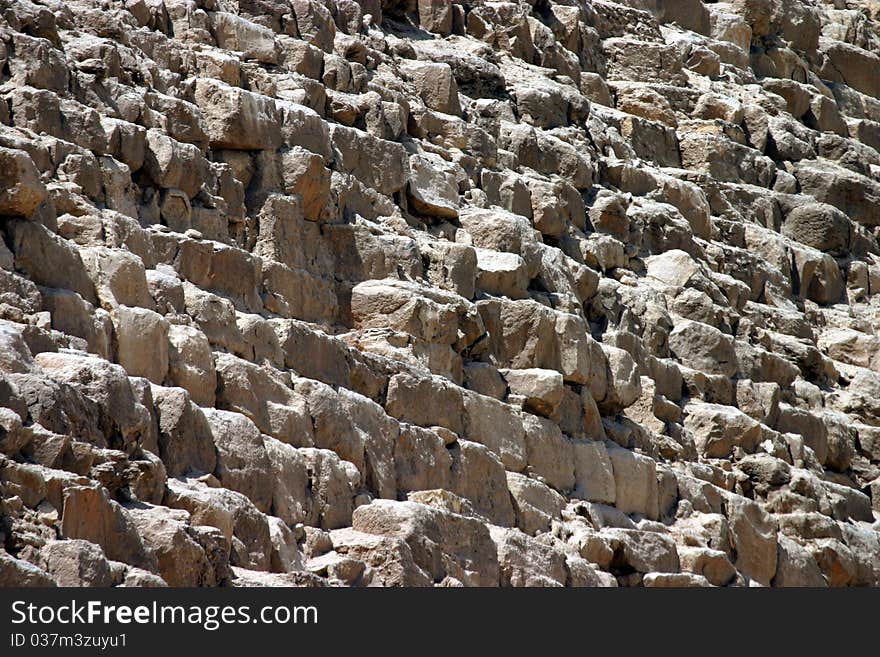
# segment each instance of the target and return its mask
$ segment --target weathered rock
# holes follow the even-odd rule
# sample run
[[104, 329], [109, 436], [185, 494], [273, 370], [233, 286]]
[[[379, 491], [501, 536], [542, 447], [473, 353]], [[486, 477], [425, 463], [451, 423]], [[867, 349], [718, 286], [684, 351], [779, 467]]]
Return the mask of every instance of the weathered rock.
[[564, 390], [562, 374], [554, 371], [533, 368], [518, 370], [503, 370], [502, 374], [511, 394], [523, 397], [525, 410], [547, 417], [553, 416], [562, 400]]
[[675, 544], [670, 536], [655, 532], [645, 531], [640, 531], [633, 529], [605, 529], [601, 534], [610, 539], [614, 553], [612, 568], [643, 573], [656, 572], [677, 572], [680, 564]]
[[685, 320], [678, 323], [669, 335], [669, 348], [686, 366], [713, 374], [732, 376], [737, 370], [737, 362], [733, 339], [716, 328], [702, 323], [689, 320]]
[[202, 406], [214, 406], [217, 378], [211, 346], [204, 333], [192, 326], [173, 324], [168, 327], [169, 355], [169, 364], [168, 377], [173, 384], [187, 390], [194, 402]]
[[320, 221], [330, 200], [331, 182], [331, 172], [324, 166], [324, 160], [320, 155], [298, 146], [294, 146], [283, 154], [283, 175], [285, 190], [288, 194], [296, 194], [301, 197], [303, 214], [304, 218], [311, 221]]
[[307, 412], [305, 399], [291, 388], [288, 376], [268, 366], [259, 366], [228, 354], [215, 353], [215, 365], [218, 378], [217, 407], [242, 414], [257, 426], [259, 431], [298, 446], [312, 446], [314, 442], [312, 424]]
[[776, 574], [773, 580], [773, 586], [784, 587], [826, 587], [827, 584], [812, 554], [798, 543], [788, 537], [780, 536], [778, 540], [778, 553]]
[[507, 472], [507, 478], [508, 486], [513, 500], [517, 527], [527, 534], [532, 535], [541, 532], [546, 532], [550, 529], [552, 521], [560, 519], [562, 510], [565, 506], [565, 498], [539, 482], [517, 473]]
[[352, 521], [352, 510], [355, 493], [360, 483], [361, 475], [353, 464], [342, 460], [330, 450], [306, 448], [302, 450], [307, 470], [311, 473], [310, 478], [313, 497], [315, 524], [326, 529], [334, 529], [349, 525]]
[[651, 519], [657, 519], [659, 514], [658, 499], [659, 494], [655, 461], [648, 457], [618, 447], [609, 445], [608, 450], [608, 456], [612, 466], [615, 484], [615, 496], [614, 503], [617, 508], [624, 513], [636, 513]]
[[332, 50], [335, 33], [335, 26], [329, 9], [322, 4], [311, 0], [293, 0], [292, 6], [298, 30], [301, 35], [306, 38], [314, 45], [328, 52]]
[[735, 563], [739, 571], [763, 585], [768, 586], [776, 573], [777, 567], [777, 541], [776, 527], [773, 518], [757, 503], [737, 495], [728, 495], [726, 499], [726, 509], [729, 522], [732, 546], [736, 554]]
[[529, 281], [527, 265], [523, 258], [516, 254], [481, 249], [477, 249], [477, 275], [476, 284], [478, 288], [488, 293], [518, 299], [526, 297]]
[[361, 579], [368, 585], [415, 587], [429, 586], [432, 582], [428, 575], [415, 563], [410, 547], [403, 539], [369, 534], [348, 528], [333, 531], [330, 535], [334, 551], [338, 554], [363, 561], [367, 569]]
[[309, 489], [310, 482], [305, 457], [299, 450], [269, 437], [264, 437], [263, 440], [270, 467], [270, 471], [273, 484], [271, 508], [274, 514], [291, 527], [299, 523], [315, 524], [313, 513], [314, 508]]
[[845, 586], [852, 582], [857, 568], [855, 560], [851, 550], [847, 546], [837, 539], [826, 538], [817, 540], [811, 547], [811, 551], [829, 587], [838, 587]]
[[441, 157], [430, 154], [417, 154], [411, 156], [409, 160], [409, 174], [408, 189], [409, 199], [414, 209], [421, 214], [446, 218], [456, 218], [458, 214], [459, 201], [458, 184], [454, 173]]
[[880, 287], [878, 13], [870, 2], [644, 0], [528, 3], [437, 0], [130, 0], [115, 2], [0, 1], [0, 585], [126, 586], [879, 586], [880, 345], [874, 299]]
[[169, 326], [166, 320], [156, 313], [144, 308], [133, 308], [119, 305], [111, 314], [114, 326], [117, 345], [117, 357], [120, 363], [131, 376], [141, 376], [157, 384], [163, 383], [169, 369], [169, 345], [168, 338]]
[[488, 518], [495, 524], [502, 526], [514, 526], [515, 516], [502, 462], [496, 455], [483, 445], [469, 441], [459, 440], [449, 449], [453, 459], [451, 478], [451, 489], [469, 501], [477, 512]]
[[451, 33], [453, 25], [453, 10], [452, 3], [444, 0], [419, 0], [418, 5], [419, 24], [422, 28], [430, 32], [445, 36]]
[[457, 579], [466, 585], [486, 586], [497, 585], [499, 578], [499, 562], [495, 544], [487, 527], [474, 518], [469, 518], [416, 503], [378, 500], [371, 504], [357, 508], [352, 518], [352, 528], [366, 533], [401, 538], [409, 545], [416, 563], [426, 571], [436, 583], [448, 575]]
[[[62, 384], [59, 397], [64, 395], [66, 385], [72, 387], [91, 403], [94, 423], [91, 434], [81, 435], [81, 439], [101, 445], [102, 440], [111, 447], [132, 453], [140, 441], [146, 443], [152, 419], [149, 410], [138, 401], [137, 390], [123, 369], [100, 358], [72, 353], [42, 352], [35, 359], [45, 374]], [[68, 416], [67, 420], [80, 425], [89, 413], [84, 407], [77, 408], [76, 399], [68, 396], [65, 403], [56, 397], [57, 407], [44, 419], [41, 410], [29, 405], [30, 412], [50, 427], [57, 422], [52, 416], [59, 411], [63, 414], [80, 414], [79, 418]], [[70, 431], [63, 421], [56, 428], [64, 432]], [[34, 399], [35, 405], [40, 405], [39, 399]]]
[[515, 529], [491, 527], [491, 536], [497, 547], [500, 576], [500, 586], [505, 587], [519, 587], [528, 586], [549, 587], [564, 586], [566, 581], [565, 559], [563, 554]]
[[694, 439], [698, 449], [708, 457], [727, 457], [735, 447], [741, 448], [748, 452], [753, 451], [762, 437], [761, 425], [752, 418], [733, 407], [719, 404], [709, 404], [702, 402], [690, 401], [685, 408], [686, 415], [684, 424], [694, 435]]
[[216, 449], [209, 424], [204, 414], [190, 399], [184, 389], [154, 387], [152, 392], [159, 428], [158, 441], [159, 453], [170, 477], [174, 477], [188, 473], [209, 474], [215, 471], [217, 460]]
[[449, 488], [451, 479], [452, 458], [446, 449], [447, 440], [451, 437], [441, 437], [440, 433], [405, 424], [401, 426], [394, 452], [394, 462], [397, 479], [397, 490], [401, 492]]
[[389, 380], [386, 407], [387, 412], [400, 420], [423, 426], [442, 426], [458, 434], [464, 433], [463, 402], [462, 391], [439, 377], [416, 377], [406, 374], [397, 374]]
[[13, 256], [15, 269], [39, 285], [68, 290], [78, 293], [86, 302], [96, 304], [97, 300], [93, 284], [77, 250], [71, 243], [48, 230], [37, 222], [12, 219], [5, 219], [3, 228]]
[[616, 487], [613, 467], [604, 443], [597, 441], [573, 441], [575, 485], [574, 496], [587, 500], [609, 504], [613, 504], [616, 499]]
[[180, 587], [213, 586], [218, 585], [217, 574], [204, 549], [190, 534], [191, 530], [186, 523], [188, 515], [185, 511], [169, 509], [161, 507], [131, 509], [131, 517], [145, 541], [156, 557], [158, 564], [158, 571], [165, 582], [170, 586]]
[[204, 412], [217, 450], [217, 465], [215, 471], [220, 482], [229, 488], [247, 496], [259, 510], [266, 512], [270, 509], [272, 498], [270, 464], [263, 441], [263, 437], [255, 425], [241, 414], [211, 409]]
[[46, 190], [39, 176], [39, 172], [28, 154], [20, 150], [2, 147], [0, 151], [0, 168], [3, 172], [3, 178], [1, 183], [3, 191], [0, 195], [0, 214], [29, 218], [46, 197]]
[[351, 174], [367, 186], [375, 189], [381, 194], [389, 195], [402, 189], [408, 176], [408, 164], [405, 151], [400, 144], [373, 137], [366, 133], [356, 129], [337, 125], [332, 125], [330, 131], [332, 142], [338, 153], [336, 164], [340, 171]]
[[704, 547], [693, 547], [678, 545], [677, 550], [681, 563], [682, 569], [705, 577], [708, 582], [715, 586], [726, 586], [736, 577], [736, 570], [725, 552]]
[[423, 62], [413, 62], [405, 65], [402, 70], [415, 86], [419, 95], [428, 107], [437, 111], [447, 114], [461, 114], [461, 108], [458, 97], [458, 88], [450, 66], [445, 63]]
[[601, 410], [610, 413], [618, 412], [632, 405], [640, 396], [641, 390], [637, 367], [631, 355], [623, 349], [603, 344], [602, 347], [607, 365], [606, 379], [607, 383], [606, 395], [602, 399], [597, 401]]
[[116, 502], [108, 498], [107, 491], [103, 487], [71, 486], [65, 489], [61, 525], [61, 534], [64, 538], [75, 539], [83, 539], [101, 546], [108, 558], [126, 563], [152, 571], [156, 571], [157, 565], [156, 557], [140, 536], [136, 525], [126, 510]]
[[216, 80], [200, 79], [196, 82], [195, 99], [200, 108], [205, 121], [207, 134], [212, 148], [245, 150], [276, 149], [281, 144], [280, 115], [272, 99], [237, 88], [226, 85]]
[[572, 444], [562, 433], [555, 423], [547, 419], [526, 415], [523, 419], [528, 466], [527, 470], [531, 475], [539, 477], [549, 485], [559, 491], [566, 493], [575, 485], [576, 475], [572, 462]]
[[205, 550], [221, 579], [229, 578], [228, 565], [237, 565], [266, 571], [270, 565], [272, 552], [270, 530], [265, 516], [259, 512], [250, 500], [242, 494], [223, 488], [214, 488], [191, 479], [170, 479], [164, 503], [173, 509], [182, 509], [190, 513], [190, 524], [217, 528], [219, 536], [205, 542], [210, 549]]
[[51, 541], [40, 549], [40, 560], [44, 565], [46, 571], [59, 586], [70, 587], [108, 587], [114, 585], [114, 579], [110, 564], [107, 560], [101, 547], [85, 540], [75, 539], [63, 541]]
[[484, 444], [498, 456], [507, 469], [514, 471], [520, 471], [525, 467], [527, 460], [525, 434], [521, 417], [504, 404], [494, 399], [471, 393], [463, 394], [464, 406], [464, 432], [468, 439]]
[[844, 213], [832, 206], [824, 204], [809, 204], [799, 206], [788, 214], [783, 225], [783, 234], [802, 243], [822, 251], [838, 254], [846, 252], [850, 248], [851, 234], [851, 223]]
[[162, 189], [179, 189], [189, 198], [196, 195], [204, 183], [208, 173], [209, 165], [195, 145], [181, 143], [155, 129], [149, 129], [145, 138], [144, 170]]
[[13, 557], [4, 550], [0, 554], [0, 584], [6, 587], [44, 588], [58, 586], [47, 572], [29, 562]]
[[624, 38], [605, 39], [603, 44], [608, 60], [608, 77], [617, 80], [632, 80], [644, 82], [680, 83], [683, 77], [681, 55], [676, 49], [665, 44]]
[[277, 63], [277, 54], [272, 30], [266, 27], [231, 13], [218, 11], [212, 12], [210, 26], [213, 34], [219, 46], [224, 49], [241, 52], [246, 58], [269, 64]]

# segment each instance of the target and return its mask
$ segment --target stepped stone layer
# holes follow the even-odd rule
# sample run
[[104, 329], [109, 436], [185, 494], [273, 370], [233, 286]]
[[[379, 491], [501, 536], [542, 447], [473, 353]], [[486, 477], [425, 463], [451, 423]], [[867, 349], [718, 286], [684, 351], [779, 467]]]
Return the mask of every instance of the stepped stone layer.
[[0, 586], [875, 586], [880, 584], [880, 6], [876, 0], [517, 0], [0, 0]]

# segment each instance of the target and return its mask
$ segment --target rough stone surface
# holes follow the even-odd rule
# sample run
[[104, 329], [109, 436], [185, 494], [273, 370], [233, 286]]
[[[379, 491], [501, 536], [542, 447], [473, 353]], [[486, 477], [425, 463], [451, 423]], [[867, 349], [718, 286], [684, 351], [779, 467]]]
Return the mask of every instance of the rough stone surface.
[[672, 0], [471, 2], [398, 0], [0, 0], [0, 586], [879, 586], [880, 568], [880, 9], [875, 1]]

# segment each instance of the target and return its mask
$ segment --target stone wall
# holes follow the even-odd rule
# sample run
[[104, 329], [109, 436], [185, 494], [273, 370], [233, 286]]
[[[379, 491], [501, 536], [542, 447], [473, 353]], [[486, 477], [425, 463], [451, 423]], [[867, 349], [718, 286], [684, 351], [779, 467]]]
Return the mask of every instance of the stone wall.
[[873, 0], [589, 1], [306, 0], [0, 0], [0, 585], [172, 586], [323, 585], [446, 586], [835, 586], [880, 584], [880, 33], [880, 6]]

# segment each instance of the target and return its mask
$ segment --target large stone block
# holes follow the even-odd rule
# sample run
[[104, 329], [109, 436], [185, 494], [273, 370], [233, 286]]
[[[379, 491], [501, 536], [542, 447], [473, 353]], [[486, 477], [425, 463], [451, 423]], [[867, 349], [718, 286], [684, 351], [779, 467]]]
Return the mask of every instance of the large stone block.
[[100, 486], [69, 486], [64, 493], [64, 506], [62, 511], [61, 534], [64, 538], [83, 539], [102, 546], [108, 558], [156, 572], [158, 566], [154, 553], [144, 542], [138, 531], [137, 526], [127, 511], [114, 500], [109, 499], [106, 489]]
[[427, 572], [435, 582], [440, 582], [446, 576], [454, 577], [465, 585], [476, 586], [492, 586], [498, 584], [499, 566], [496, 549], [488, 528], [479, 520], [443, 511], [439, 509], [411, 502], [398, 502], [387, 500], [377, 500], [371, 504], [359, 507], [353, 514], [352, 523], [353, 528], [366, 533], [401, 538], [410, 546], [415, 562]]
[[659, 491], [655, 461], [649, 457], [609, 444], [607, 452], [613, 471], [615, 486], [615, 494], [614, 505], [623, 513], [638, 514], [650, 519], [657, 519], [659, 515], [658, 497]]
[[205, 129], [212, 148], [221, 149], [256, 150], [262, 149], [275, 150], [282, 144], [281, 117], [273, 99], [210, 79], [200, 79], [196, 82], [195, 100], [201, 110], [205, 123]]
[[29, 217], [46, 198], [46, 189], [40, 178], [39, 173], [30, 156], [25, 151], [0, 147], [0, 168], [2, 172], [0, 180], [0, 214], [12, 216]]
[[401, 190], [406, 183], [408, 176], [408, 158], [402, 145], [375, 137], [358, 129], [335, 124], [330, 127], [330, 137], [338, 155], [336, 159], [336, 165], [339, 171], [351, 174], [368, 187], [372, 188], [382, 194], [390, 195]]
[[169, 324], [162, 316], [148, 309], [118, 306], [110, 313], [113, 320], [119, 362], [131, 376], [141, 376], [157, 384], [162, 384], [168, 372], [169, 364], [169, 345], [168, 338]]

